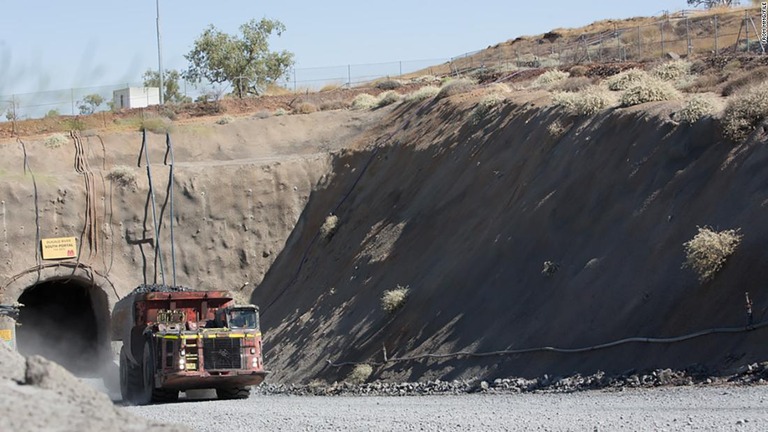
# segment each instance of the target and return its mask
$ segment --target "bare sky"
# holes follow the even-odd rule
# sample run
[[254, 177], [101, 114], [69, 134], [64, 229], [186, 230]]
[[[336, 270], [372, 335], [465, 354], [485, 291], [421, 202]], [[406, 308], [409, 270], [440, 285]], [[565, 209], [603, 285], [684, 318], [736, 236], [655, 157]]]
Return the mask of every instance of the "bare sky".
[[[601, 19], [656, 15], [665, 10], [675, 11], [686, 7], [685, 0], [654, 0], [636, 1], [602, 0], [586, 2], [560, 0], [534, 1], [489, 0], [476, 2], [453, 0], [389, 0], [385, 2], [347, 1], [343, 0], [261, 2], [250, 0], [225, 0], [218, 2], [195, 0], [160, 0], [161, 25], [164, 67], [182, 70], [186, 68], [184, 54], [189, 51], [195, 38], [211, 23], [224, 32], [235, 33], [239, 25], [253, 18], [279, 19], [287, 26], [287, 32], [272, 41], [273, 48], [294, 51], [298, 68], [434, 59], [442, 60], [524, 35], [542, 33], [554, 28], [579, 26]], [[156, 22], [156, 0], [12, 0], [0, 0], [0, 96], [59, 89], [139, 82], [145, 69], [157, 67]]]

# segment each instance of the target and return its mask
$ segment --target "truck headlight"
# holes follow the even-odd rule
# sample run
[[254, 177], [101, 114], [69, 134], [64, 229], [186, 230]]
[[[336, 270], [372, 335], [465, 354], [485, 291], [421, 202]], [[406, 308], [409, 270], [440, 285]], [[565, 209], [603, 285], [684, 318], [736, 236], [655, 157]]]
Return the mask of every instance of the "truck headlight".
[[183, 359], [179, 359], [178, 366], [179, 364], [179, 370], [184, 370], [185, 366], [185, 360]]
[[252, 367], [254, 368], [258, 367], [258, 358], [254, 357], [252, 360]]

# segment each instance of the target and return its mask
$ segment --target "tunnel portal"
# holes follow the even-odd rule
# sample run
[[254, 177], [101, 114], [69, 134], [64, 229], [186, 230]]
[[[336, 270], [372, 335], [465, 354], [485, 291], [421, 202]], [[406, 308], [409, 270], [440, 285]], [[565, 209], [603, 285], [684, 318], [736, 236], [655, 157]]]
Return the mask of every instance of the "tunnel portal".
[[39, 282], [25, 289], [18, 300], [23, 306], [20, 311], [17, 333], [17, 343], [19, 351], [25, 355], [38, 354], [58, 363], [79, 376], [99, 376], [111, 358], [111, 348], [109, 338], [109, 309], [107, 296], [102, 289], [90, 280], [75, 278], [55, 278]]

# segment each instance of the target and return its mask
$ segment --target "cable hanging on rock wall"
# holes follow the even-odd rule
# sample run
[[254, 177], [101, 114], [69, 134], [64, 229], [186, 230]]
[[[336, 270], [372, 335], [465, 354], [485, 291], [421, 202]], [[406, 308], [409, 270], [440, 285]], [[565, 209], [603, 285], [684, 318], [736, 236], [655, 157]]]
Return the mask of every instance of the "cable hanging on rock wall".
[[552, 352], [570, 354], [587, 352], [605, 349], [625, 344], [634, 343], [671, 344], [713, 334], [726, 334], [741, 333], [760, 329], [768, 326], [768, 320], [753, 325], [742, 327], [736, 327], [714, 328], [680, 336], [667, 338], [639, 337], [626, 338], [615, 341], [592, 346], [573, 348], [561, 348], [548, 346], [508, 350], [504, 350], [485, 352], [477, 352], [463, 351], [441, 354], [427, 354], [401, 357], [387, 358], [386, 349], [384, 349], [384, 360], [379, 362], [354, 362], [350, 361], [340, 362], [326, 361], [330, 367], [338, 367], [363, 364], [368, 364], [374, 366], [380, 366], [385, 364], [430, 359], [439, 359], [461, 357], [472, 357], [479, 358], [483, 357], [515, 355], [542, 352]]

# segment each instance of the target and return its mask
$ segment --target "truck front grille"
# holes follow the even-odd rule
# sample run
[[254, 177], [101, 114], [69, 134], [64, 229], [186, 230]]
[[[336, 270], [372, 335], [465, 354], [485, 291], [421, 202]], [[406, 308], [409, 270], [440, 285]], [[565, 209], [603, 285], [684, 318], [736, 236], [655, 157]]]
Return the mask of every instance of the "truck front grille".
[[241, 358], [241, 338], [205, 338], [203, 341], [203, 353], [204, 367], [209, 370], [222, 369], [242, 369]]

